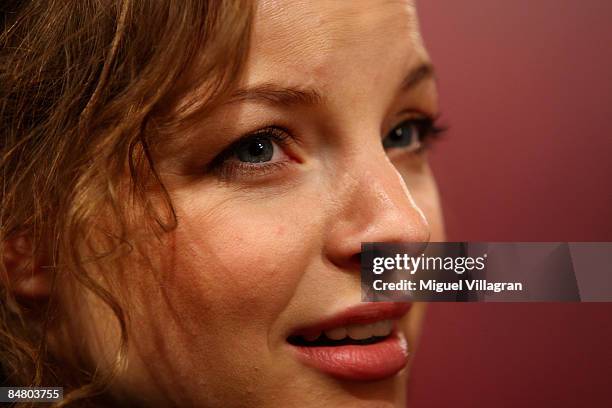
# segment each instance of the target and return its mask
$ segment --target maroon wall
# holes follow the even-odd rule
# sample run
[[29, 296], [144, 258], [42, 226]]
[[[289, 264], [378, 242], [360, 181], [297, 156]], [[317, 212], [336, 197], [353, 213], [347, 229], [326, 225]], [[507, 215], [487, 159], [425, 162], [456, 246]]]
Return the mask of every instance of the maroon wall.
[[[443, 197], [450, 240], [511, 241], [612, 241], [612, 2], [605, 0], [420, 0], [419, 5], [424, 36], [438, 70], [443, 117], [451, 127], [448, 137], [434, 148], [432, 159]], [[612, 304], [432, 304], [409, 388], [413, 407], [612, 406]]]

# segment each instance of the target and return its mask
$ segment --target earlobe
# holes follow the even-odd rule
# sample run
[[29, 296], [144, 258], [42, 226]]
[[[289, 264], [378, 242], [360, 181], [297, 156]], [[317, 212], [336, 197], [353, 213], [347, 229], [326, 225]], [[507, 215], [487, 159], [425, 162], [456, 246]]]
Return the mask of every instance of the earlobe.
[[24, 236], [19, 236], [8, 240], [2, 243], [2, 261], [7, 272], [8, 276], [10, 290], [16, 298], [32, 300], [42, 300], [50, 295], [51, 287], [51, 269], [44, 267], [41, 259], [35, 255], [29, 239]]

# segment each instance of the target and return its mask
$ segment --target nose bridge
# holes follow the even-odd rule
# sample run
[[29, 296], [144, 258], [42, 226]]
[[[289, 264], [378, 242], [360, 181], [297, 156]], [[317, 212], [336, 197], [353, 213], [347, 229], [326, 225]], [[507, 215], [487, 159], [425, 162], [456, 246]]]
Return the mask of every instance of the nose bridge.
[[373, 148], [363, 151], [351, 161], [351, 166], [346, 172], [347, 183], [340, 188], [344, 189], [344, 219], [351, 223], [351, 229], [352, 233], [359, 235], [361, 241], [395, 242], [400, 241], [413, 241], [424, 242], [429, 240], [429, 227], [423, 213], [417, 205], [398, 171], [388, 158], [381, 145], [377, 150]]

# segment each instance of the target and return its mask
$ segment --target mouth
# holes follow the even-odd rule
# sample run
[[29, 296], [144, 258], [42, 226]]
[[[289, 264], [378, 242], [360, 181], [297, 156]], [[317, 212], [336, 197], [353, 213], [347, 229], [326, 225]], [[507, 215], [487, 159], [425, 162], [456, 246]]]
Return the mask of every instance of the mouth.
[[407, 343], [402, 333], [398, 328], [397, 321], [409, 311], [411, 305], [407, 303], [370, 303], [357, 306], [312, 325], [295, 329], [287, 339], [287, 343], [295, 350], [297, 358], [303, 363], [333, 377], [346, 380], [369, 381], [385, 379], [394, 375], [406, 366], [408, 358]]

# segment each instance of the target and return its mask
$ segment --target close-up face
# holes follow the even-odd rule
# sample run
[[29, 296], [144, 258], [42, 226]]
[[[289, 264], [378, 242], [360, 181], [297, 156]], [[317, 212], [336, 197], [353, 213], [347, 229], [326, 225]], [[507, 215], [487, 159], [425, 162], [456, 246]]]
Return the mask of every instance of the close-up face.
[[[135, 227], [138, 250], [123, 258], [119, 250], [110, 254], [122, 266], [92, 278], [97, 281], [116, 280], [101, 297], [102, 284], [87, 291], [60, 281], [61, 304], [69, 317], [67, 334], [56, 331], [49, 335], [50, 350], [69, 361], [76, 349], [81, 360], [105, 373], [117, 373], [107, 390], [114, 403], [138, 406], [254, 407], [402, 407], [405, 403], [405, 390], [411, 358], [416, 350], [424, 304], [361, 302], [360, 261], [363, 242], [424, 242], [445, 240], [437, 189], [426, 154], [441, 129], [436, 125], [439, 114], [434, 69], [421, 39], [414, 1], [277, 1], [256, 2], [246, 54], [236, 81], [217, 98], [215, 105], [185, 126], [159, 133], [150, 143], [149, 155], [158, 183], [145, 185], [154, 208], [135, 209], [124, 218], [138, 227], [145, 213], [164, 212], [161, 197], [171, 204], [176, 226], [155, 235]], [[207, 98], [199, 84], [206, 73], [195, 68], [183, 80], [174, 102], [163, 107], [167, 117], [181, 111], [187, 102]], [[126, 299], [126, 330], [117, 327], [117, 309], [108, 298]], [[110, 216], [95, 213], [95, 226], [85, 236], [95, 242], [97, 232], [113, 222]], [[113, 372], [121, 338], [128, 338], [123, 368]], [[123, 173], [123, 186], [132, 181]]]
[[160, 0], [44, 1], [2, 0], [0, 8], [0, 400], [29, 408], [41, 402], [54, 407], [383, 408], [520, 405], [533, 400], [540, 406], [608, 406], [609, 348], [611, 225], [609, 108], [612, 94], [606, 81], [612, 60], [602, 47], [612, 39], [611, 2], [556, 0], [529, 2], [378, 0]]
[[[156, 165], [176, 212], [178, 223], [155, 250], [156, 278], [143, 266], [130, 265], [130, 295], [138, 306], [131, 319], [129, 365], [117, 382], [116, 393], [142, 402], [211, 407], [324, 406], [402, 406], [408, 359], [415, 345], [422, 305], [360, 304], [359, 254], [362, 242], [441, 241], [444, 235], [435, 182], [427, 162], [426, 150], [436, 131], [437, 97], [431, 63], [419, 35], [415, 6], [411, 1], [372, 2], [368, 1], [260, 1], [256, 8], [250, 51], [240, 84], [220, 107], [183, 134], [171, 136], [156, 149]], [[91, 337], [103, 337], [103, 318], [97, 319]], [[102, 350], [114, 343], [102, 341]]]

